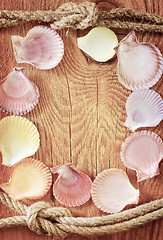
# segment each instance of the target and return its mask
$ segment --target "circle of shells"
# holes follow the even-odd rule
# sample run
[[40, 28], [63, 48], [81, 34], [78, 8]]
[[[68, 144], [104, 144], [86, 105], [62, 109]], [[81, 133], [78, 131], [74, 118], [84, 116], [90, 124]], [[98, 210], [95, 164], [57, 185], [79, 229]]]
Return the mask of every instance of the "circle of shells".
[[[53, 167], [49, 170], [47, 166], [41, 162], [30, 157], [38, 150], [40, 144], [40, 140], [38, 131], [34, 124], [24, 117], [16, 116], [25, 114], [32, 110], [38, 102], [39, 95], [39, 91], [36, 85], [28, 79], [25, 72], [25, 68], [15, 67], [0, 83], [0, 106], [1, 110], [14, 115], [3, 118], [0, 122], [0, 131], [1, 135], [0, 144], [0, 150], [2, 154], [2, 164], [12, 167], [10, 181], [6, 183], [1, 183], [0, 188], [16, 200], [29, 199], [38, 199], [44, 196], [50, 189], [52, 182], [52, 174], [59, 174], [53, 185], [53, 195], [58, 201], [66, 206], [78, 206], [83, 204], [89, 200], [91, 196], [93, 201], [98, 208], [107, 213], [115, 213], [121, 211], [127, 204], [137, 204], [139, 200], [139, 189], [136, 189], [132, 186], [126, 173], [120, 169], [115, 168], [105, 170], [98, 175], [93, 183], [91, 179], [85, 174], [76, 170], [71, 163], [66, 165]], [[163, 118], [163, 101], [160, 95], [154, 91], [149, 89], [160, 79], [163, 71], [163, 59], [161, 54], [157, 47], [150, 43], [138, 43], [134, 30], [119, 42], [114, 32], [107, 28], [101, 27], [95, 27], [85, 36], [77, 39], [78, 46], [84, 53], [97, 62], [105, 62], [113, 58], [116, 53], [118, 59], [117, 70], [118, 79], [123, 86], [133, 91], [127, 99], [126, 106], [127, 118], [124, 125], [134, 132], [137, 128], [157, 126]], [[40, 26], [36, 26], [27, 33], [26, 37], [14, 36], [11, 37], [16, 61], [19, 63], [28, 63], [39, 69], [50, 69], [56, 67], [62, 59], [64, 54], [64, 45], [62, 40], [58, 33], [48, 27]], [[122, 144], [120, 156], [122, 161], [126, 167], [136, 171], [138, 181], [153, 177], [159, 174], [159, 163], [163, 157], [163, 145], [162, 140], [156, 133], [145, 130], [131, 134]]]

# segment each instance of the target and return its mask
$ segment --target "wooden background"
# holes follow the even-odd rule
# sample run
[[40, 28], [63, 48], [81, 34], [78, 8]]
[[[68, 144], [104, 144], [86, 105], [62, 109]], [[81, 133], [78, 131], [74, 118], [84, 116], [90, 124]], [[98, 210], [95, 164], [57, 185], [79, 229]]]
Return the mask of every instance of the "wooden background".
[[[36, 25], [35, 23], [30, 23], [19, 26], [0, 30], [0, 79], [2, 79], [16, 66], [25, 66], [27, 75], [38, 87], [40, 92], [40, 97], [39, 102], [35, 109], [25, 116], [36, 125], [40, 133], [41, 145], [34, 158], [41, 160], [50, 167], [66, 163], [72, 161], [75, 167], [79, 170], [87, 174], [94, 180], [97, 174], [105, 169], [114, 167], [123, 169], [127, 172], [132, 183], [135, 187], [140, 189], [140, 199], [139, 204], [163, 197], [163, 165], [160, 164], [160, 176], [137, 183], [135, 172], [130, 170], [126, 170], [120, 159], [120, 148], [122, 143], [131, 132], [123, 125], [126, 118], [125, 103], [130, 91], [124, 88], [117, 80], [116, 69], [117, 59], [105, 64], [99, 64], [87, 59], [81, 52], [77, 45], [77, 36], [83, 35], [85, 31], [68, 31], [64, 30], [59, 32], [63, 39], [65, 46], [65, 52], [64, 57], [60, 64], [54, 69], [46, 71], [36, 69], [29, 65], [16, 63], [12, 49], [11, 39], [11, 35], [16, 35], [25, 36], [29, 29]], [[163, 240], [163, 220], [159, 220], [130, 231], [102, 237], [92, 237], [92, 239], [121, 240]], [[70, 1], [58, 0], [1, 0], [0, 5], [0, 9], [17, 10], [54, 10], [62, 4]], [[118, 7], [130, 7], [134, 9], [139, 9], [152, 13], [163, 15], [163, 5], [161, 0], [106, 0], [104, 4], [109, 8]], [[7, 229], [0, 230], [0, 240], [38, 240], [52, 240], [54, 237], [43, 236], [39, 236], [25, 228], [21, 227], [17, 228]], [[74, 216], [92, 216], [105, 215], [101, 211], [97, 209], [91, 199], [87, 203], [80, 207], [70, 209]], [[154, 44], [163, 52], [163, 42], [160, 34], [147, 34], [137, 33], [139, 41], [150, 42]], [[7, 181], [9, 178], [9, 168], [4, 166], [0, 166], [0, 183]], [[15, 213], [0, 203], [0, 218], [11, 216]], [[163, 139], [163, 121], [155, 128], [148, 129], [160, 135]], [[52, 197], [52, 190], [43, 199], [57, 206], [61, 205]], [[162, 95], [163, 85], [162, 79], [152, 88]], [[116, 30], [119, 40], [123, 38], [129, 31], [120, 31]], [[88, 238], [76, 236], [66, 238], [69, 240], [83, 240]], [[0, 118], [7, 116], [0, 111]], [[72, 2], [83, 2], [78, 0]]]

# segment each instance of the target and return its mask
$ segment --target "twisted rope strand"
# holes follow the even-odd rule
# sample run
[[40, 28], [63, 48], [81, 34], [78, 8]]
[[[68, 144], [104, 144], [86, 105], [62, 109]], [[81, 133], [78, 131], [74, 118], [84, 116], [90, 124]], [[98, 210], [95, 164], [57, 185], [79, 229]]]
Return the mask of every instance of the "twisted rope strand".
[[49, 204], [44, 202], [37, 202], [33, 204], [29, 207], [24, 204], [19, 202], [15, 202], [11, 199], [4, 193], [0, 193], [0, 201], [7, 206], [11, 207], [13, 209], [24, 216], [16, 216], [0, 220], [0, 228], [16, 226], [26, 226], [33, 231], [39, 234], [45, 233], [49, 235], [52, 235], [57, 238], [62, 238], [66, 237], [70, 234], [77, 234], [85, 236], [96, 235], [112, 234], [116, 232], [126, 231], [132, 228], [140, 226], [163, 217], [163, 198], [158, 200], [153, 201], [122, 212], [117, 214], [109, 215], [101, 217], [85, 218], [74, 218], [68, 209], [60, 207], [53, 207]]
[[134, 218], [128, 221], [125, 221], [120, 223], [116, 223], [112, 225], [107, 224], [103, 226], [90, 227], [90, 226], [85, 227], [70, 225], [64, 225], [62, 224], [59, 226], [63, 231], [68, 232], [72, 234], [78, 234], [83, 236], [102, 235], [109, 234], [113, 234], [119, 232], [126, 231], [136, 227], [141, 226], [150, 222], [158, 219], [163, 217], [163, 208], [160, 209], [150, 213], [143, 216], [139, 216], [138, 218]]
[[6, 194], [2, 192], [0, 192], [0, 202], [1, 202], [8, 207], [12, 208], [13, 210], [21, 215], [25, 215], [28, 209], [28, 206], [18, 201], [16, 202]]
[[3, 27], [8, 27], [24, 23], [24, 22], [35, 21], [47, 23], [51, 23], [53, 22], [54, 27], [58, 29], [61, 29], [66, 27], [70, 27], [82, 29], [86, 28], [93, 25], [96, 21], [98, 17], [98, 9], [95, 3], [92, 3], [86, 2], [78, 5], [74, 3], [69, 3], [61, 5], [57, 10], [53, 11], [36, 11], [32, 12], [24, 11], [15, 11], [1, 10], [0, 13], [0, 28]]
[[125, 8], [114, 8], [116, 9], [111, 9], [111, 10], [107, 12], [108, 11], [99, 11], [100, 13], [100, 18], [110, 19], [119, 18], [130, 18], [134, 20], [135, 19], [143, 21], [151, 22], [157, 24], [163, 24], [163, 18], [161, 16], [154, 14], [150, 14], [152, 13], [145, 12], [138, 10], [131, 9]]
[[136, 218], [140, 216], [146, 215], [146, 214], [163, 208], [163, 199], [159, 199], [148, 203], [143, 204], [134, 208], [121, 212], [120, 212], [116, 214], [103, 216], [102, 218], [100, 217], [92, 217], [90, 222], [90, 218], [83, 218], [77, 217], [79, 218], [70, 217], [66, 217], [57, 219], [58, 222], [66, 224], [70, 224], [80, 226], [91, 226], [91, 227], [103, 225], [108, 224], [112, 224], [131, 219]]
[[[109, 20], [111, 21], [105, 20], [101, 20], [99, 19], [97, 23], [94, 24], [94, 28], [96, 26], [101, 26], [111, 28], [120, 29], [124, 29], [126, 30], [131, 29], [137, 31], [146, 32], [150, 32], [163, 33], [163, 25], [159, 25], [144, 23], [137, 23], [125, 21], [117, 20]], [[11, 20], [11, 21], [6, 23], [6, 20], [2, 19], [0, 19], [0, 28], [5, 27], [3, 28], [10, 27], [20, 24], [20, 23], [22, 24], [25, 22], [20, 22], [17, 20]], [[66, 27], [64, 25], [60, 26], [59, 26], [56, 24], [51, 24], [51, 28], [52, 28], [55, 30], [60, 30]], [[79, 26], [73, 27], [70, 24], [66, 23], [67, 24], [67, 28], [80, 29], [80, 27]], [[64, 19], [64, 23], [65, 25], [65, 21]], [[83, 27], [82, 29], [84, 29]]]
[[2, 219], [0, 219], [0, 229], [3, 228], [9, 227], [20, 226], [29, 226], [27, 225], [26, 216], [15, 216], [13, 217], [9, 217]]
[[16, 11], [0, 10], [0, 28], [5, 27], [3, 28], [14, 26], [25, 22], [34, 21], [46, 23], [50, 23], [53, 29], [58, 30], [65, 28], [81, 29], [85, 29], [91, 26], [104, 26], [114, 28], [130, 29], [138, 31], [147, 32], [158, 32], [163, 33], [163, 17], [148, 13], [137, 10], [130, 9], [124, 8], [119, 8], [113, 9], [109, 11], [100, 11], [95, 3], [85, 2], [80, 4], [72, 3], [66, 3], [60, 6], [57, 10], [53, 11], [36, 11], [32, 12], [24, 11]]
[[53, 21], [64, 17], [62, 16], [80, 15], [82, 14], [86, 16], [87, 15], [92, 12], [94, 12], [94, 14], [98, 14], [102, 17], [109, 19], [120, 18], [125, 18], [127, 17], [132, 19], [136, 18], [137, 19], [155, 23], [158, 24], [163, 24], [163, 19], [161, 16], [142, 11], [125, 8], [118, 8], [112, 9], [109, 11], [100, 11], [95, 4], [95, 3], [86, 2], [78, 5], [74, 3], [70, 3], [61, 5], [57, 10], [53, 11], [52, 10], [46, 11], [42, 11], [40, 10], [32, 12], [24, 11], [19, 10], [21, 11], [12, 10], [14, 11], [5, 10], [1, 10], [0, 13], [0, 18], [3, 19], [9, 19], [14, 20], [16, 19], [24, 21], [35, 21], [39, 20], [43, 22], [53, 22]]
[[104, 26], [109, 28], [122, 29], [131, 29], [136, 31], [147, 32], [152, 32], [163, 33], [163, 25], [159, 25], [144, 23], [145, 24], [141, 23], [131, 22], [125, 21], [121, 21], [117, 19], [118, 20], [111, 20], [105, 19], [107, 20], [99, 19], [98, 20], [95, 26]]

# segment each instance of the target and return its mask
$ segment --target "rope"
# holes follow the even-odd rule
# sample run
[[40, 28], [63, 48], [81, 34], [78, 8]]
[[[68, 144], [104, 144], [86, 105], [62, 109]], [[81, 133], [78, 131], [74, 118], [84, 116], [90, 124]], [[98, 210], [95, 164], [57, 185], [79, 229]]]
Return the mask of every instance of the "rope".
[[8, 195], [4, 193], [0, 193], [0, 201], [7, 206], [11, 208], [22, 216], [17, 216], [5, 218], [0, 220], [0, 228], [10, 227], [17, 226], [28, 226], [29, 229], [39, 234], [46, 234], [51, 235], [57, 238], [64, 238], [71, 234], [78, 234], [84, 236], [100, 235], [111, 234], [118, 232], [125, 231], [148, 223], [155, 220], [159, 219], [163, 217], [163, 198], [161, 199], [149, 202], [136, 207], [116, 214], [99, 217], [86, 218], [80, 217], [72, 217], [71, 213], [68, 209], [60, 207], [53, 207], [49, 204], [45, 202], [41, 201], [28, 206], [20, 202], [16, 202], [12, 199], [8, 197]]
[[113, 9], [109, 11], [103, 11], [99, 10], [96, 4], [90, 2], [86, 2], [79, 4], [73, 3], [69, 2], [71, 3], [66, 3], [60, 6], [57, 10], [53, 11], [36, 11], [32, 12], [24, 11], [16, 11], [0, 10], [0, 28], [5, 28], [25, 23], [26, 22], [35, 21], [39, 23], [50, 23], [50, 25], [53, 29], [58, 30], [66, 28], [81, 29], [85, 29], [91, 26], [93, 27], [98, 26], [104, 26], [112, 28], [129, 29], [145, 32], [158, 32], [163, 33], [163, 17], [153, 14], [136, 10], [124, 8], [119, 8]]

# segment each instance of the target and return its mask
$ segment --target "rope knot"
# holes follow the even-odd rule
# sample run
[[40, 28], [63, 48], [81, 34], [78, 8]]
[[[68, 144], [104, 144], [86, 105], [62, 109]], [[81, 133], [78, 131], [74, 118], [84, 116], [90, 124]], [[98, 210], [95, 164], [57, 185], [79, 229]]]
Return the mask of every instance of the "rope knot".
[[67, 28], [71, 28], [75, 29], [77, 28], [81, 29], [85, 29], [89, 27], [90, 26], [94, 26], [98, 18], [98, 8], [95, 3], [89, 2], [85, 2], [80, 4], [72, 3], [71, 2], [68, 4], [66, 3], [60, 6], [55, 12], [54, 23], [49, 26], [54, 29], [61, 29], [65, 27]]
[[69, 210], [65, 208], [59, 207], [53, 207], [49, 204], [45, 202], [40, 201], [33, 204], [28, 208], [27, 213], [26, 221], [29, 228], [31, 230], [39, 234], [43, 234], [46, 233], [46, 234], [55, 236], [57, 238], [62, 238], [68, 236], [68, 233], [64, 231], [61, 229], [61, 225], [58, 220], [60, 216], [61, 217], [70, 217], [72, 216]]

